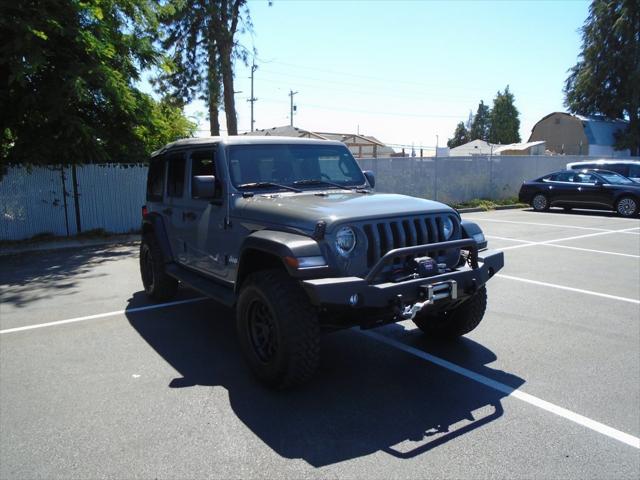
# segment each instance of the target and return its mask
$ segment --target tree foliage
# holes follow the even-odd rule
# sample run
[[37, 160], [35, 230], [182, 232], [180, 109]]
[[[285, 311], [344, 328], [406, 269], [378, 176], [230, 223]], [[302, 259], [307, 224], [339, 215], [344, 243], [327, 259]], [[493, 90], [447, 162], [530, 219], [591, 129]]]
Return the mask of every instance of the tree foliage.
[[510, 92], [508, 84], [503, 93], [498, 91], [493, 103], [493, 107], [490, 113], [490, 121], [488, 141], [495, 144], [507, 144], [520, 142], [519, 127], [520, 129], [519, 113], [515, 105], [515, 100], [514, 95]]
[[469, 142], [470, 141], [469, 134], [465, 126], [464, 122], [460, 121], [457, 125], [454, 134], [453, 138], [448, 140], [447, 145], [450, 148], [454, 148]]
[[477, 110], [470, 128], [469, 135], [471, 140], [481, 139], [482, 140], [487, 141], [489, 137], [490, 123], [490, 110], [488, 106], [484, 104], [483, 100], [481, 100], [478, 106]]
[[154, 83], [159, 91], [171, 96], [177, 104], [183, 105], [198, 97], [206, 102], [209, 110], [210, 128], [212, 135], [220, 135], [220, 127], [218, 115], [222, 93], [228, 134], [237, 136], [237, 120], [234, 93], [233, 60], [240, 59], [246, 62], [247, 52], [235, 39], [236, 32], [252, 28], [246, 0], [171, 0], [163, 7], [160, 19], [162, 36], [161, 43], [163, 50], [168, 51], [168, 57], [163, 66], [163, 70]]
[[640, 155], [640, 3], [636, 0], [593, 0], [589, 10], [589, 15], [582, 29], [582, 50], [577, 64], [571, 68], [565, 84], [565, 104], [572, 113], [587, 115], [601, 114], [610, 119], [626, 118], [629, 122], [629, 128], [618, 139], [617, 148], [630, 148], [633, 155]]
[[3, 2], [0, 12], [0, 29], [3, 33], [0, 43], [0, 124], [2, 161], [37, 164], [111, 161], [122, 162], [141, 161], [154, 149], [169, 141], [191, 134], [195, 127], [182, 116], [181, 110], [165, 102], [158, 102], [135, 87], [141, 71], [153, 65], [157, 59], [154, 43], [155, 20], [153, 0], [22, 0], [18, 2]]

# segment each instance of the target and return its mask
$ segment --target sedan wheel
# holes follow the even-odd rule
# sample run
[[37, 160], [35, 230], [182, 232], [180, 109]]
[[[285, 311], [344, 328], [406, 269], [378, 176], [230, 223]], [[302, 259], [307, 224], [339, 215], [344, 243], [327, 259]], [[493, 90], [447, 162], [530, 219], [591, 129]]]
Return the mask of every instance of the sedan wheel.
[[624, 197], [617, 202], [616, 209], [618, 214], [624, 217], [630, 217], [635, 215], [638, 211], [638, 204], [633, 198], [629, 197]]
[[549, 203], [546, 196], [542, 194], [538, 194], [533, 197], [532, 202], [532, 207], [537, 211], [545, 211], [549, 209]]

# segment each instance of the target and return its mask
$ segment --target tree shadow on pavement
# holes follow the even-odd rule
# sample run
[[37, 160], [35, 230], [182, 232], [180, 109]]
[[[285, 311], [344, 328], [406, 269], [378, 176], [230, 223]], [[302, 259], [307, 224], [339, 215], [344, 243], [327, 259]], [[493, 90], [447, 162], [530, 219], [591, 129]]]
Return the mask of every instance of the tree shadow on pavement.
[[[322, 340], [322, 361], [317, 375], [306, 385], [296, 390], [283, 392], [268, 390], [255, 381], [240, 355], [236, 337], [233, 311], [209, 300], [158, 310], [125, 313], [129, 322], [145, 341], [181, 375], [169, 381], [168, 387], [221, 386], [228, 390], [230, 405], [237, 417], [258, 437], [279, 455], [289, 459], [300, 458], [316, 467], [332, 464], [382, 451], [397, 458], [412, 458], [496, 420], [503, 414], [501, 402], [504, 394], [386, 345], [353, 329], [324, 336]], [[442, 357], [516, 389], [525, 382], [520, 378], [485, 366], [497, 358], [492, 352], [470, 339], [462, 339], [446, 346], [432, 344], [400, 325], [391, 325], [377, 331], [384, 335], [407, 339], [411, 346]], [[210, 421], [205, 411], [202, 422]]]
[[68, 294], [77, 286], [78, 280], [103, 275], [92, 271], [99, 265], [129, 256], [137, 256], [137, 247], [127, 246], [114, 247], [110, 246], [95, 246], [69, 250], [64, 250], [45, 252], [32, 252], [0, 257], [0, 285], [2, 302], [18, 307], [23, 307], [33, 301]]

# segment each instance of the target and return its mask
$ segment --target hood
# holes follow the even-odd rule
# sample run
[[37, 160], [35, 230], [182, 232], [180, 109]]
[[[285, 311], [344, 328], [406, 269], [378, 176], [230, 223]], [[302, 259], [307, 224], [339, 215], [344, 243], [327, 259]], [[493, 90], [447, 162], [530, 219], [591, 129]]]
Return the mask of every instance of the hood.
[[312, 231], [318, 221], [326, 221], [328, 230], [333, 225], [346, 221], [356, 222], [370, 219], [453, 211], [449, 206], [438, 202], [403, 195], [374, 193], [366, 194], [342, 191], [335, 191], [317, 192], [277, 193], [236, 199], [235, 211], [238, 216], [245, 220], [263, 224], [268, 223], [286, 225]]

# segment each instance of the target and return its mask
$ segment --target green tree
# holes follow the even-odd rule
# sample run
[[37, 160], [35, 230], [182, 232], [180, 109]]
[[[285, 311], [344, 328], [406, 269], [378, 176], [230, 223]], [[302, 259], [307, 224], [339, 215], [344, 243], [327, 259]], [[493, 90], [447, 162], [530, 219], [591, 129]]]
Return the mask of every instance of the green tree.
[[127, 162], [144, 160], [150, 151], [175, 138], [190, 134], [194, 128], [175, 107], [155, 100], [135, 87], [141, 71], [153, 65], [157, 58], [154, 42], [155, 21], [153, 0], [23, 0], [19, 2], [3, 2], [0, 8], [0, 31], [4, 32], [0, 46], [0, 124], [1, 140], [0, 153], [2, 162], [41, 164], [110, 161]]
[[455, 130], [453, 138], [448, 140], [447, 145], [451, 149], [469, 142], [469, 133], [466, 128], [463, 122], [459, 122]]
[[155, 84], [159, 91], [172, 97], [178, 105], [183, 105], [197, 98], [203, 99], [208, 105], [211, 135], [220, 135], [220, 128], [218, 114], [220, 107], [220, 97], [222, 93], [228, 134], [237, 136], [237, 120], [234, 93], [233, 60], [240, 59], [246, 62], [247, 51], [234, 39], [240, 25], [245, 29], [252, 28], [246, 0], [171, 0], [162, 8], [160, 18], [162, 36], [161, 43], [163, 50], [168, 51], [169, 55]]
[[477, 110], [470, 128], [469, 135], [471, 140], [479, 139], [487, 141], [489, 137], [490, 123], [490, 108], [481, 100], [478, 106]]
[[508, 84], [503, 93], [498, 91], [493, 103], [493, 107], [490, 113], [490, 121], [488, 141], [495, 144], [507, 144], [520, 142], [519, 127], [520, 129], [519, 113], [514, 103], [515, 101], [514, 95], [510, 92]]
[[582, 50], [577, 64], [571, 69], [565, 84], [565, 104], [571, 112], [584, 115], [600, 114], [611, 119], [626, 118], [629, 122], [628, 129], [619, 136], [616, 146], [621, 149], [630, 148], [632, 155], [640, 155], [640, 3], [636, 0], [593, 0], [589, 10], [589, 14], [582, 29]]

